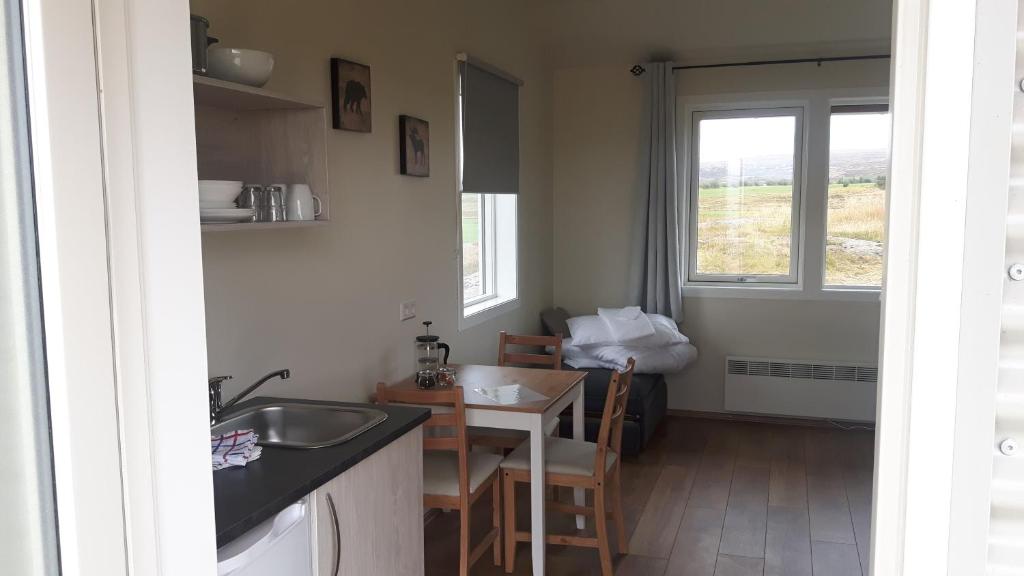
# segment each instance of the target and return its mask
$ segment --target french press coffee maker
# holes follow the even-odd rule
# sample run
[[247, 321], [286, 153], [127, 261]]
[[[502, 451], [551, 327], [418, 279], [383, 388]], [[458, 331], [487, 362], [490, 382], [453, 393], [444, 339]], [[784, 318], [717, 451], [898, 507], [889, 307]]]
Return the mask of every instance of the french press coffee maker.
[[[426, 321], [422, 323], [426, 328], [426, 334], [417, 336], [415, 340], [416, 381], [418, 388], [434, 388], [438, 382], [438, 375], [440, 367], [447, 364], [450, 352], [450, 348], [448, 344], [439, 341], [439, 336], [429, 334], [431, 321]], [[440, 349], [444, 350], [443, 361], [440, 357]]]

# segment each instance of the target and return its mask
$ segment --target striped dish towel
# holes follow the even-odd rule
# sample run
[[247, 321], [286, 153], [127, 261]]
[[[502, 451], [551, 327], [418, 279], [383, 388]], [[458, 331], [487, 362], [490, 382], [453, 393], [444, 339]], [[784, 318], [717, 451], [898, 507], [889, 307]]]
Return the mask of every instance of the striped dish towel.
[[254, 431], [250, 430], [240, 430], [217, 436], [211, 436], [212, 460], [213, 469], [218, 470], [234, 466], [244, 466], [248, 463], [260, 457], [262, 448], [257, 444], [258, 436]]

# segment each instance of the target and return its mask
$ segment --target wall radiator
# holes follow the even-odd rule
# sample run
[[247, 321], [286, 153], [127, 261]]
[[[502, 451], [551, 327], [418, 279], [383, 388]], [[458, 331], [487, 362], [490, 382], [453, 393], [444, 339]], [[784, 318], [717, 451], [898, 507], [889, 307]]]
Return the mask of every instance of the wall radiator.
[[734, 356], [726, 356], [725, 409], [733, 412], [870, 422], [874, 422], [878, 370], [876, 365], [852, 363], [819, 362]]

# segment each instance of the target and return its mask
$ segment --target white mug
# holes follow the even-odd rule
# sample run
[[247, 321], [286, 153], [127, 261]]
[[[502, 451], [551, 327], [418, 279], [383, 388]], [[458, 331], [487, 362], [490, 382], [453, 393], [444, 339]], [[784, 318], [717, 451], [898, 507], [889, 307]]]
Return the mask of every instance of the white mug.
[[318, 216], [322, 214], [322, 207], [320, 199], [312, 194], [310, 187], [306, 184], [294, 184], [289, 187], [287, 199], [287, 220], [313, 220]]

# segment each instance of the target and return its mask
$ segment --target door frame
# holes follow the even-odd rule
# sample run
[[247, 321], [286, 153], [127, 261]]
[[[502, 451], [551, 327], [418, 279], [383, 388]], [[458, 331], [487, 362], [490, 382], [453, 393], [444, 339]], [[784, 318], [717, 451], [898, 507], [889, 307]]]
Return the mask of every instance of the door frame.
[[198, 204], [187, 1], [133, 3], [126, 0], [23, 0], [34, 178], [35, 182], [61, 557], [62, 573], [76, 575], [179, 574], [214, 575], [216, 567], [214, 508], [209, 452], [204, 298]]
[[979, 573], [986, 564], [995, 390], [997, 370], [1007, 199], [1017, 0], [898, 0], [895, 5], [892, 79], [893, 127], [891, 182], [888, 210], [886, 280], [884, 290], [872, 532], [871, 574], [948, 574]]
[[[188, 52], [187, 2], [129, 3], [125, 0], [26, 0], [26, 43], [53, 428], [62, 563], [67, 574], [214, 574], [215, 564], [212, 481], [207, 454], [205, 322], [197, 197], [194, 130]], [[993, 346], [998, 346], [998, 301], [1004, 239], [994, 222], [1005, 222], [1008, 151], [992, 163], [992, 139], [1007, 136], [1010, 83], [1003, 83], [1015, 50], [1005, 39], [1009, 22], [1016, 24], [1016, 0], [897, 0], [894, 7], [893, 156], [889, 208], [887, 279], [884, 294], [871, 570], [876, 574], [958, 573], [956, 566], [980, 569], [987, 534], [988, 494], [994, 383]]]

